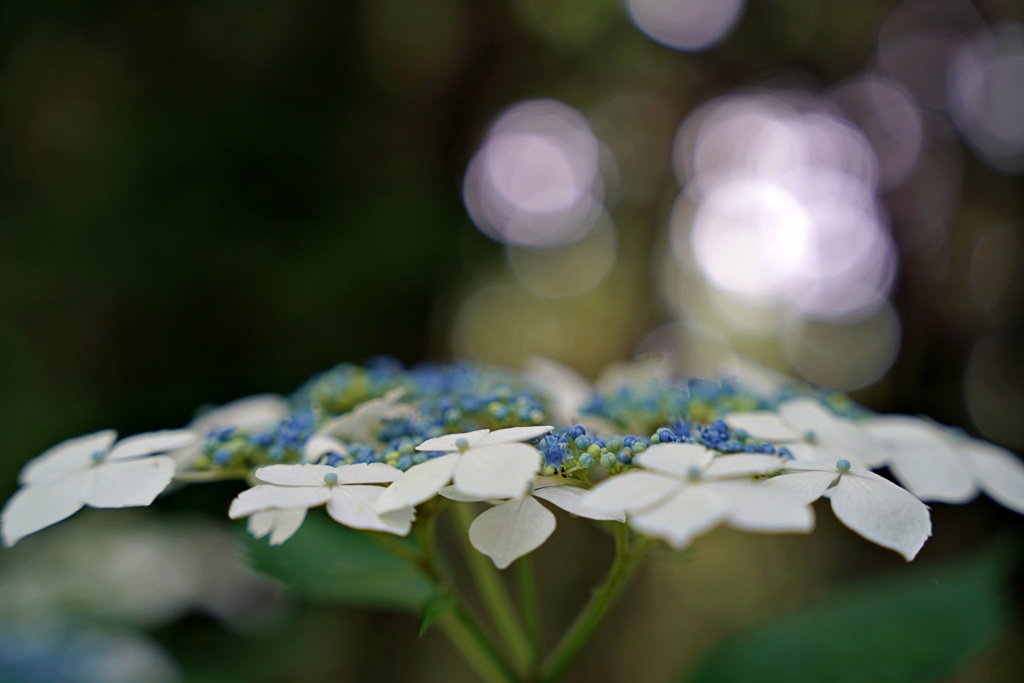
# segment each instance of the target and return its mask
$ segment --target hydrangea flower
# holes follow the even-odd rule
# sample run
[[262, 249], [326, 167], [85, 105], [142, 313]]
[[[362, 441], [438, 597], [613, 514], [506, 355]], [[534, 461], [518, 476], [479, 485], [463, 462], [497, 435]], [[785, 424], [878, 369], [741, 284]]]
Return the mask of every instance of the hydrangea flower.
[[274, 515], [263, 514], [250, 522], [250, 531], [261, 536], [270, 533], [272, 543], [281, 543], [298, 530], [307, 509], [326, 504], [328, 513], [335, 521], [352, 528], [385, 532], [403, 536], [409, 533], [415, 512], [410, 506], [385, 514], [377, 514], [374, 508], [385, 488], [374, 484], [392, 483], [403, 474], [396, 468], [380, 463], [334, 466], [308, 464], [288, 465], [273, 465], [257, 469], [255, 476], [259, 484], [237, 495], [229, 509], [229, 517], [236, 519], [273, 511]]
[[823, 496], [828, 497], [834, 514], [846, 526], [868, 540], [900, 553], [909, 561], [913, 559], [932, 532], [928, 508], [910, 493], [886, 479], [865, 469], [854, 467], [846, 458], [835, 461], [786, 461], [784, 473], [762, 483], [765, 488], [789, 492], [795, 499], [808, 504]]
[[[469, 528], [469, 537], [472, 544], [477, 550], [491, 558], [498, 569], [505, 569], [517, 559], [533, 551], [543, 544], [556, 528], [556, 517], [535, 499], [540, 498], [576, 516], [605, 521], [626, 521], [622, 512], [608, 513], [596, 512], [583, 507], [581, 503], [588, 491], [569, 484], [559, 477], [539, 478], [524, 495], [499, 503], [476, 517]], [[452, 485], [438, 491], [443, 497], [462, 502], [488, 502], [489, 498], [464, 494]]]
[[49, 449], [25, 465], [19, 476], [20, 490], [8, 500], [0, 514], [0, 526], [4, 545], [10, 547], [24, 537], [71, 516], [84, 506], [99, 508], [115, 508], [147, 506], [171, 483], [176, 469], [175, 458], [166, 455], [151, 457], [156, 454], [181, 448], [197, 440], [199, 435], [189, 430], [171, 430], [146, 433], [126, 438], [115, 444], [117, 433], [113, 430], [106, 430], [65, 441]]
[[964, 503], [976, 497], [981, 490], [1006, 507], [1024, 515], [1024, 465], [1018, 457], [1003, 448], [944, 429], [928, 420], [906, 416], [883, 416], [864, 421], [865, 429], [886, 446], [884, 461], [898, 481], [921, 500], [954, 503]]
[[780, 470], [785, 461], [775, 456], [742, 454], [716, 457], [715, 452], [695, 444], [671, 443], [653, 445], [638, 455], [635, 461], [642, 469], [609, 478], [595, 487], [583, 501], [584, 509], [611, 514], [624, 510], [632, 527], [641, 532], [661, 539], [677, 549], [685, 548], [696, 537], [723, 523], [741, 530], [770, 533], [809, 532], [814, 526], [813, 513], [805, 501], [781, 491], [767, 488], [752, 477]]
[[422, 452], [441, 452], [445, 454], [409, 468], [402, 477], [391, 485], [377, 503], [377, 512], [383, 514], [425, 502], [451, 481], [460, 492], [486, 499], [515, 498], [525, 493], [542, 464], [542, 457], [538, 449], [520, 442], [537, 438], [552, 430], [551, 426], [515, 427], [492, 431], [485, 429], [464, 433], [451, 434], [426, 440], [415, 449]]
[[723, 419], [733, 430], [741, 430], [757, 439], [785, 446], [797, 460], [825, 460], [846, 459], [860, 467], [876, 466], [885, 458], [885, 447], [856, 422], [835, 416], [818, 402], [808, 398], [797, 398], [783, 402], [775, 412], [767, 411], [743, 412], [726, 415]]

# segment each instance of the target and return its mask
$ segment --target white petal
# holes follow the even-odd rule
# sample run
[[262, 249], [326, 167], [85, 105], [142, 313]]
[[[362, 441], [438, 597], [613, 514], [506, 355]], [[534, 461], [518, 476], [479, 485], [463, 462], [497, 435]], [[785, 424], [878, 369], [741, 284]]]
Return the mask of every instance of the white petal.
[[485, 446], [490, 446], [502, 444], [526, 442], [539, 437], [553, 430], [553, 426], [530, 426], [526, 427], [514, 427], [497, 430], [483, 436], [471, 444], [473, 449]]
[[931, 533], [931, 524], [928, 508], [910, 493], [878, 475], [866, 471], [856, 472], [852, 471], [842, 476], [831, 494], [831, 504], [836, 517], [845, 525], [870, 541], [900, 553], [909, 561], [913, 559]]
[[652, 445], [636, 457], [636, 463], [649, 470], [666, 474], [686, 477], [692, 468], [702, 471], [714, 457], [714, 453], [703, 446], [692, 444], [669, 443]]
[[350, 412], [328, 422], [319, 430], [323, 433], [342, 437], [355, 441], [370, 441], [374, 439], [374, 434], [385, 420], [411, 416], [416, 412], [411, 405], [398, 403], [405, 392], [405, 388], [397, 388], [388, 392], [383, 397], [367, 401], [357, 406]]
[[287, 417], [290, 411], [287, 401], [275, 394], [260, 394], [233, 401], [203, 413], [190, 423], [189, 428], [204, 435], [215, 427], [226, 428], [232, 427], [244, 431], [253, 431], [272, 425]]
[[591, 490], [581, 503], [582, 509], [595, 513], [614, 515], [642, 510], [663, 501], [684, 485], [680, 480], [653, 473], [638, 471], [633, 471], [611, 477], [601, 482]]
[[746, 531], [768, 533], [798, 533], [811, 531], [814, 527], [814, 517], [813, 510], [788, 491], [781, 488], [763, 486], [765, 482], [738, 481], [716, 483], [707, 485], [729, 496], [732, 505], [728, 518], [728, 525]]
[[616, 361], [608, 364], [600, 373], [595, 383], [595, 387], [600, 394], [612, 394], [623, 388], [630, 388], [648, 386], [664, 378], [669, 374], [670, 366], [665, 356], [661, 353], [627, 361]]
[[347, 485], [333, 487], [327, 506], [327, 512], [335, 521], [352, 528], [379, 531], [405, 536], [409, 533], [415, 514], [413, 507], [407, 507], [381, 515], [376, 514], [375, 507], [385, 488], [378, 486]]
[[273, 546], [281, 544], [293, 535], [299, 529], [305, 518], [306, 514], [306, 508], [296, 508], [284, 510], [271, 510], [252, 514], [247, 525], [250, 532], [255, 538], [261, 538], [269, 533], [270, 535], [269, 544]]
[[648, 535], [663, 539], [674, 548], [681, 549], [689, 545], [694, 537], [706, 533], [727, 519], [732, 506], [729, 497], [707, 486], [695, 485], [686, 487], [664, 503], [647, 511], [629, 516], [630, 524], [639, 531]]
[[842, 457], [837, 455], [817, 444], [802, 443], [786, 443], [784, 447], [789, 450], [796, 462], [805, 462], [828, 461], [833, 469], [836, 461]]
[[254, 472], [256, 480], [263, 483], [281, 486], [314, 487], [325, 485], [324, 477], [328, 474], [337, 474], [337, 468], [326, 465], [300, 464], [279, 464], [259, 468]]
[[938, 428], [931, 421], [905, 416], [885, 416], [863, 421], [864, 429], [885, 446], [887, 454], [882, 462], [887, 462], [898, 481], [920, 499], [955, 503], [966, 502], [977, 494], [974, 476], [962, 451], [955, 445], [946, 432]]
[[758, 485], [773, 489], [784, 491], [800, 504], [807, 505], [822, 497], [839, 475], [837, 471], [806, 470], [808, 471], [790, 471], [762, 482]]
[[362, 463], [338, 466], [334, 470], [338, 477], [337, 481], [338, 485], [363, 484], [381, 484], [393, 482], [403, 475], [402, 470], [383, 463]]
[[886, 461], [889, 454], [885, 446], [864, 430], [857, 427], [855, 423], [835, 419], [827, 431], [815, 432], [819, 446], [830, 453], [834, 458], [843, 458], [849, 460], [855, 469], [864, 469], [870, 466], [877, 466]]
[[534, 489], [533, 497], [546, 500], [569, 513], [578, 516], [592, 519], [625, 522], [625, 514], [621, 511], [609, 513], [597, 512], [583, 506], [583, 499], [589, 495], [589, 491], [574, 486], [562, 485], [557, 485]]
[[376, 510], [379, 515], [415, 506], [431, 498], [444, 486], [450, 482], [455, 468], [462, 456], [457, 454], [451, 454], [432, 459], [412, 467], [387, 488], [378, 501]]
[[106, 453], [116, 439], [117, 433], [113, 430], [106, 430], [70, 439], [48, 449], [25, 465], [19, 476], [19, 483], [38, 483], [49, 479], [65, 477], [74, 471], [92, 468], [94, 453]]
[[968, 459], [978, 483], [989, 496], [1002, 505], [1024, 515], [1024, 465], [1018, 457], [1002, 448], [977, 440], [972, 439], [960, 444]]
[[170, 451], [182, 448], [197, 442], [200, 438], [199, 434], [191, 430], [165, 430], [135, 435], [122, 440], [115, 445], [107, 457], [107, 461], [126, 459]]
[[801, 436], [775, 413], [766, 411], [735, 413], [728, 415], [723, 418], [730, 428], [734, 430], [743, 430], [753, 437], [758, 439], [775, 443], [784, 443], [798, 440]]
[[254, 513], [274, 509], [291, 509], [300, 508], [304, 509], [317, 506], [326, 503], [330, 497], [330, 491], [327, 486], [309, 487], [287, 486], [279, 486], [266, 484], [256, 486], [240, 493], [232, 502], [228, 512], [230, 519], [237, 519], [248, 516]]
[[172, 482], [176, 467], [175, 460], [167, 455], [122, 461], [107, 461], [95, 467], [91, 483], [84, 496], [84, 504], [97, 508], [115, 508], [147, 506]]
[[543, 457], [534, 447], [519, 443], [508, 443], [497, 445], [471, 448], [462, 455], [454, 471], [453, 481], [456, 487], [463, 493], [494, 498], [515, 498], [525, 493], [541, 467]]
[[460, 491], [453, 485], [442, 487], [438, 492], [438, 494], [450, 500], [461, 502], [486, 502], [494, 499], [493, 498], [484, 496], [484, 497], [474, 495], [466, 494]]
[[746, 476], [766, 474], [782, 469], [786, 461], [776, 456], [751, 454], [736, 454], [715, 457], [710, 463], [704, 473], [705, 478], [717, 478]]
[[322, 433], [318, 433], [309, 438], [304, 445], [303, 450], [304, 459], [314, 464], [324, 456], [333, 453], [343, 458], [348, 455], [348, 449], [342, 442], [335, 438]]
[[427, 440], [415, 448], [416, 450], [425, 452], [442, 451], [457, 451], [456, 441], [464, 440], [471, 445], [490, 432], [488, 429], [482, 429], [469, 432], [444, 435]]
[[792, 426], [798, 433], [802, 435], [808, 432], [827, 432], [833, 427], [833, 423], [838, 419], [829, 411], [817, 401], [807, 398], [796, 398], [785, 402], [778, 407], [778, 413], [781, 418]]
[[920, 447], [908, 447], [906, 450], [890, 454], [889, 467], [896, 479], [919, 499], [925, 501], [937, 501], [949, 503], [964, 503], [974, 498], [978, 492], [973, 473], [964, 455], [946, 444], [933, 450]]
[[0, 529], [5, 547], [10, 547], [22, 538], [71, 516], [82, 507], [84, 492], [91, 482], [93, 472], [91, 469], [62, 478], [51, 479], [19, 489], [6, 503], [0, 515]]
[[559, 424], [568, 424], [574, 420], [582, 407], [588, 402], [593, 393], [591, 386], [581, 375], [571, 368], [549, 359], [538, 357], [530, 357], [525, 364], [524, 379], [539, 388], [551, 405], [551, 412]]
[[499, 569], [504, 569], [517, 559], [536, 549], [549, 537], [556, 527], [555, 516], [534, 500], [532, 496], [527, 495], [501, 504], [489, 509], [477, 517], [470, 526], [469, 535], [472, 545], [482, 553], [490, 557]]

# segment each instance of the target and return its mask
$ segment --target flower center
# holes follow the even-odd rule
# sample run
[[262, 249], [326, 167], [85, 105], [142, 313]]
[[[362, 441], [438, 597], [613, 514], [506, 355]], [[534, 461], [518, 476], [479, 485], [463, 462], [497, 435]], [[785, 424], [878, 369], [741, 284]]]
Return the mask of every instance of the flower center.
[[92, 461], [94, 464], [98, 464], [104, 459], [107, 454], [105, 451], [94, 451], [91, 456]]
[[461, 439], [456, 440], [454, 445], [458, 450], [460, 452], [464, 452], [469, 449], [469, 444], [468, 440], [464, 438], [459, 438]]
[[836, 469], [840, 474], [844, 474], [848, 472], [851, 468], [851, 464], [849, 460], [843, 459], [839, 459], [836, 463]]
[[687, 479], [690, 481], [699, 481], [702, 477], [702, 468], [696, 465], [692, 465], [687, 472]]
[[807, 430], [804, 434], [804, 441], [807, 443], [812, 444], [816, 443], [817, 439], [816, 434], [813, 430]]
[[338, 480], [338, 475], [334, 472], [329, 472], [324, 475], [323, 479], [325, 484], [329, 486], [332, 486], [336, 484]]

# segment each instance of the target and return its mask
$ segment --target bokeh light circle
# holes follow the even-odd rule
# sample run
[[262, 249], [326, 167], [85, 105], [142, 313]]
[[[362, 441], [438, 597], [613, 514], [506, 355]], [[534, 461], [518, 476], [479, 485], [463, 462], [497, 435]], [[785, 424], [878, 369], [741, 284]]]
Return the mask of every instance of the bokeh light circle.
[[466, 171], [463, 188], [464, 201], [472, 219], [481, 231], [496, 240], [513, 245], [543, 247], [567, 244], [584, 237], [601, 214], [603, 185], [600, 173], [601, 148], [586, 118], [575, 109], [554, 100], [533, 100], [514, 105], [497, 118]]

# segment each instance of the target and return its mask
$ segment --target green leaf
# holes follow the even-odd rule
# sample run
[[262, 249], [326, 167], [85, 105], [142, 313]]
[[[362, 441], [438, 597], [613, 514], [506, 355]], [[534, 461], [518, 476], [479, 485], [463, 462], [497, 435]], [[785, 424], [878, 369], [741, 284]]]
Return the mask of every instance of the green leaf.
[[[417, 611], [427, 602], [433, 591], [432, 583], [416, 568], [387, 549], [372, 537], [377, 532], [363, 532], [347, 528], [314, 511], [309, 515], [296, 535], [280, 546], [269, 546], [266, 541], [253, 539], [246, 534], [245, 546], [252, 565], [259, 571], [281, 581], [291, 591], [300, 596], [342, 603], [347, 605]], [[403, 539], [392, 537], [387, 541], [408, 544], [411, 551], [415, 547]]]
[[1014, 564], [1001, 544], [970, 560], [909, 571], [897, 578], [882, 578], [847, 589], [798, 613], [764, 624], [729, 640], [712, 650], [685, 680], [696, 683], [811, 681], [835, 683], [920, 683], [943, 679], [1000, 636], [1008, 622], [1003, 592], [1005, 575]]
[[433, 623], [456, 604], [455, 600], [452, 595], [446, 592], [442, 592], [434, 595], [424, 606], [422, 618], [419, 628], [418, 634], [421, 638]]

